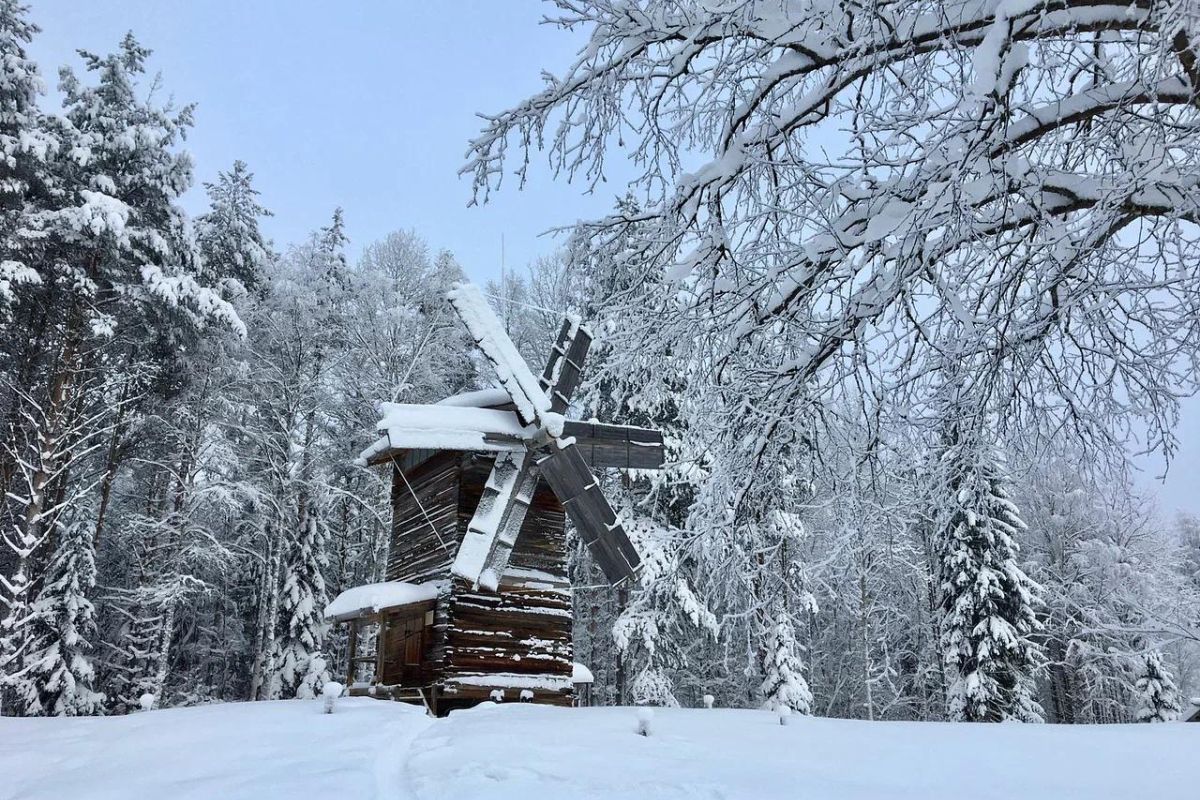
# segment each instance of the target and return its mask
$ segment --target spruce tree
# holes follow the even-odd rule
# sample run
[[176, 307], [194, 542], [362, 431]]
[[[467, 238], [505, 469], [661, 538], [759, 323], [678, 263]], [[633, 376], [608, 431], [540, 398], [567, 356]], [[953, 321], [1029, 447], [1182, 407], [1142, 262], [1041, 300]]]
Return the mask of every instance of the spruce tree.
[[326, 626], [322, 615], [327, 601], [322, 569], [325, 562], [325, 536], [314, 512], [310, 514], [302, 534], [294, 541], [285, 570], [281, 600], [281, 630], [276, 643], [278, 650], [274, 662], [278, 666], [270, 694], [274, 698], [313, 698], [319, 696], [323, 685], [330, 680], [326, 660], [321, 652]]
[[259, 191], [253, 187], [253, 175], [244, 162], [237, 160], [229, 171], [220, 173], [216, 182], [206, 183], [205, 187], [210, 203], [210, 210], [196, 220], [197, 238], [200, 250], [202, 282], [215, 285], [229, 278], [236, 279], [246, 289], [253, 292], [259, 289], [264, 279], [263, 269], [270, 256], [269, 249], [259, 228], [260, 220], [272, 214], [258, 202]]
[[1171, 673], [1163, 662], [1161, 653], [1153, 649], [1140, 659], [1140, 669], [1135, 682], [1135, 690], [1138, 703], [1136, 717], [1139, 722], [1168, 722], [1177, 719], [1182, 711], [1178, 690]]
[[44, 210], [45, 193], [50, 182], [48, 160], [57, 148], [57, 140], [37, 109], [43, 83], [35, 64], [27, 56], [25, 48], [39, 29], [26, 19], [28, 8], [13, 0], [0, 0], [0, 163], [4, 164], [0, 172], [0, 319], [7, 317], [13, 304], [18, 301], [21, 286], [42, 283], [38, 269], [41, 240], [36, 231], [38, 218]]
[[41, 713], [56, 716], [78, 716], [98, 713], [104, 696], [92, 689], [95, 676], [90, 658], [91, 640], [96, 632], [94, 607], [87, 596], [95, 585], [96, 569], [94, 559], [93, 526], [78, 522], [62, 528], [58, 545], [47, 569], [44, 584], [32, 609], [40, 628], [44, 629], [39, 650], [30, 657], [29, 678], [40, 694], [39, 702]]
[[995, 459], [961, 442], [948, 447], [942, 459], [947, 478], [944, 488], [948, 495], [947, 519], [939, 545], [941, 630], [940, 641], [947, 682], [948, 717], [958, 721], [1042, 721], [1042, 710], [1033, 697], [1033, 675], [1044, 659], [1032, 636], [1041, 627], [1035, 614], [1040, 588], [1024, 573], [1017, 561], [1019, 549], [1015, 536], [1027, 527], [1007, 494]]
[[777, 711], [785, 707], [796, 713], [808, 715], [811, 711], [812, 694], [802, 672], [802, 665], [790, 616], [785, 612], [780, 612], [776, 618], [769, 637], [765, 663], [765, 673], [761, 688], [765, 708]]
[[[27, 57], [26, 47], [39, 29], [27, 19], [27, 7], [13, 0], [0, 0], [0, 332], [26, 333], [10, 342], [30, 338], [23, 324], [10, 324], [15, 307], [30, 288], [41, 284], [43, 239], [38, 229], [49, 209], [45, 204], [50, 177], [50, 162], [58, 143], [37, 107], [43, 84], [35, 64]], [[39, 694], [30, 680], [28, 665], [36, 635], [36, 617], [31, 608], [36, 590], [38, 560], [44, 559], [45, 528], [27, 522], [38, 517], [34, 514], [5, 516], [5, 528], [0, 534], [0, 713], [36, 714], [41, 712]], [[32, 452], [22, 452], [27, 443], [33, 452], [43, 452], [35, 438], [20, 435], [21, 416], [11, 381], [16, 373], [19, 349], [5, 341], [0, 357], [8, 416], [0, 440], [0, 495], [9, 503], [23, 495], [34, 498], [37, 488], [33, 483], [19, 486], [18, 479], [33, 475], [18, 468], [30, 462]]]
[[638, 705], [669, 707], [678, 707], [679, 703], [674, 694], [672, 683], [664, 670], [652, 666], [648, 666], [639, 671], [632, 684], [631, 691], [633, 702]]

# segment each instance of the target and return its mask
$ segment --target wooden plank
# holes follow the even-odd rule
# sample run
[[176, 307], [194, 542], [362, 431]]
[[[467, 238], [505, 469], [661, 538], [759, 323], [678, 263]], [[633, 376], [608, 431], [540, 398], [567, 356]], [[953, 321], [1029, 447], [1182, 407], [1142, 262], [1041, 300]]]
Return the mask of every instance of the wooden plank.
[[558, 378], [551, 390], [552, 412], [565, 413], [572, 397], [580, 382], [583, 365], [592, 340], [590, 334], [582, 326], [578, 327], [559, 368]]
[[392, 502], [393, 510], [392, 532], [386, 575], [386, 579], [419, 582], [448, 578], [452, 561], [457, 548], [458, 526], [457, 516], [460, 457], [458, 453], [442, 452], [407, 471], [393, 470]]
[[549, 395], [552, 388], [554, 376], [558, 363], [564, 356], [571, 337], [572, 323], [570, 319], [564, 317], [558, 332], [539, 383]]
[[623, 426], [573, 421], [567, 421], [564, 425], [563, 438], [573, 438], [586, 463], [596, 468], [615, 467], [625, 469], [661, 469], [665, 456], [662, 434], [658, 431], [632, 426]]
[[551, 411], [561, 414], [566, 412], [572, 397], [580, 381], [583, 365], [592, 341], [591, 335], [583, 326], [574, 324], [570, 319], [564, 319], [542, 376], [539, 383], [551, 398]]

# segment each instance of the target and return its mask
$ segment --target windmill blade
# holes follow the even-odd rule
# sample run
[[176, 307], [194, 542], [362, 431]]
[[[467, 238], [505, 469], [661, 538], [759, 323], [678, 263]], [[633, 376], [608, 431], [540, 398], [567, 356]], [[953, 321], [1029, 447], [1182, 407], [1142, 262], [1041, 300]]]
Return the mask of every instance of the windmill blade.
[[570, 444], [564, 447], [558, 447], [549, 455], [538, 461], [538, 467], [562, 503], [580, 535], [589, 548], [608, 580], [613, 586], [632, 580], [641, 560], [577, 447]]
[[482, 587], [495, 592], [508, 563], [519, 532], [530, 505], [537, 482], [537, 470], [530, 452], [523, 450], [518, 452], [504, 452], [497, 455], [475, 512], [469, 523], [451, 570], [453, 574], [470, 581], [474, 589]]
[[550, 401], [477, 287], [468, 283], [459, 283], [446, 294], [448, 299], [468, 329], [473, 339], [493, 366], [502, 386], [513, 400], [519, 417], [524, 424], [541, 424], [542, 415], [552, 410]]
[[561, 414], [566, 412], [573, 394], [579, 383], [584, 360], [592, 342], [592, 337], [589, 331], [581, 325], [577, 317], [568, 317], [564, 319], [546, 367], [539, 384], [550, 398], [552, 412]]
[[615, 467], [623, 469], [660, 469], [665, 461], [663, 437], [660, 431], [632, 426], [568, 420], [564, 422], [562, 438], [574, 439], [587, 464], [594, 468]]

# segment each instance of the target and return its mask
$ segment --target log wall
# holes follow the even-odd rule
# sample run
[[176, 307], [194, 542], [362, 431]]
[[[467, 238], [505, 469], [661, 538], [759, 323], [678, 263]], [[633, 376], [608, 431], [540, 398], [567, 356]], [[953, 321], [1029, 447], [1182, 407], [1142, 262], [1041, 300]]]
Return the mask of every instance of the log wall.
[[418, 583], [433, 580], [448, 579], [460, 535], [458, 520], [461, 453], [442, 451], [401, 475], [398, 465], [393, 467], [392, 502], [393, 520], [386, 579]]
[[[386, 579], [418, 583], [433, 580], [448, 580], [459, 539], [458, 518], [461, 454], [456, 452], [441, 452], [433, 455], [401, 474], [399, 466], [393, 464], [392, 503], [393, 516]], [[448, 625], [448, 602], [441, 601], [434, 606], [434, 623], [427, 631], [427, 640], [424, 644], [427, 662], [422, 674], [422, 685], [429, 686], [440, 682], [445, 661]], [[394, 680], [394, 676], [379, 673], [379, 681]]]
[[[472, 591], [467, 581], [455, 580], [450, 597], [446, 661], [444, 667], [443, 698], [465, 700], [487, 699], [494, 688], [505, 690], [505, 700], [517, 701], [523, 688], [532, 692], [535, 701], [569, 705], [571, 701], [572, 644], [571, 639], [571, 593], [566, 567], [565, 516], [561, 505], [543, 480], [538, 486], [498, 592]], [[477, 505], [492, 463], [492, 457], [481, 454], [463, 458], [458, 510], [459, 528], [464, 531]]]

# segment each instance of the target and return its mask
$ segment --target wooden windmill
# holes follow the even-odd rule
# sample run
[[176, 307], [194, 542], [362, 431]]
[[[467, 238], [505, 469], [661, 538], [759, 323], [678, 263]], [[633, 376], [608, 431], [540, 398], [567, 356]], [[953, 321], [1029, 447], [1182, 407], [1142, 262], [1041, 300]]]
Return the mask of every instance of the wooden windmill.
[[[568, 704], [572, 701], [571, 593], [566, 568], [565, 519], [568, 515], [610, 583], [617, 585], [633, 579], [640, 559], [598, 483], [593, 468], [656, 469], [663, 463], [662, 435], [650, 429], [564, 419], [592, 338], [578, 320], [565, 319], [541, 378], [535, 378], [476, 287], [460, 283], [447, 297], [499, 379], [499, 388], [455, 396], [433, 405], [381, 404], [380, 439], [360, 456], [362, 463], [391, 466], [393, 521], [386, 582], [347, 590], [326, 609], [327, 618], [350, 624], [349, 674], [353, 692], [422, 701], [437, 713], [490, 698]], [[357, 655], [359, 632], [364, 625], [378, 625], [375, 655]], [[362, 662], [374, 662], [374, 679], [366, 686], [352, 683]]]

